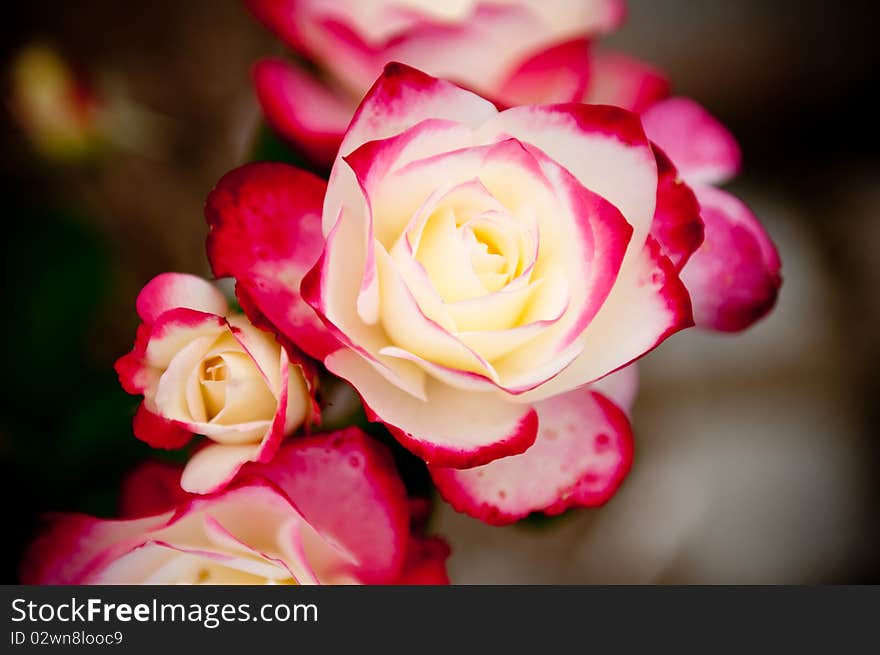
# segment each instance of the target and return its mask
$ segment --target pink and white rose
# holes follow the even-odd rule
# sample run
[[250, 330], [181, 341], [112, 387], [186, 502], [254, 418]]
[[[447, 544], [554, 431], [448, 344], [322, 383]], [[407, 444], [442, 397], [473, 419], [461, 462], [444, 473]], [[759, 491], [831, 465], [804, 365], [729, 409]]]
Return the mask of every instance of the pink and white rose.
[[[680, 226], [685, 238], [704, 240], [681, 275], [691, 294], [697, 326], [727, 332], [743, 330], [767, 314], [774, 305], [781, 282], [779, 257], [772, 240], [746, 204], [716, 186], [731, 179], [740, 168], [740, 150], [734, 138], [715, 118], [690, 99], [670, 97], [670, 82], [656, 68], [620, 53], [591, 50], [589, 41], [620, 25], [626, 12], [623, 2], [490, 2], [414, 3], [391, 0], [365, 3], [312, 0], [249, 0], [251, 10], [300, 54], [316, 62], [328, 74], [320, 80], [280, 58], [260, 60], [254, 68], [255, 87], [266, 117], [278, 132], [322, 163], [333, 161], [358, 101], [386, 62], [399, 61], [480, 92], [499, 106], [577, 101], [618, 106], [642, 114], [645, 132], [668, 155], [683, 180], [695, 191], [702, 209], [702, 225]], [[683, 258], [675, 263], [680, 269], [689, 259]]]
[[179, 489], [161, 490], [161, 480], [175, 486], [177, 482], [152, 470], [127, 486], [126, 493], [140, 498], [122, 501], [128, 507], [146, 507], [144, 495], [158, 494], [158, 502], [176, 497], [176, 504], [163, 512], [119, 520], [105, 520], [78, 514], [52, 516], [47, 530], [36, 540], [23, 560], [22, 583], [32, 584], [449, 584], [444, 562], [450, 550], [440, 538], [426, 538], [411, 532], [407, 496], [386, 450], [354, 427], [340, 432], [293, 440], [283, 447], [270, 464], [250, 464], [236, 483], [219, 493], [206, 496], [179, 497]]
[[275, 455], [283, 438], [318, 415], [302, 359], [294, 359], [272, 334], [256, 328], [243, 314], [231, 313], [224, 295], [211, 283], [192, 275], [165, 273], [151, 280], [138, 295], [137, 310], [142, 321], [133, 350], [115, 363], [124, 390], [144, 397], [134, 420], [134, 435], [156, 448], [180, 448], [195, 434], [205, 435], [211, 442], [196, 452], [186, 466], [181, 483], [185, 490], [198, 493], [214, 492], [234, 477], [245, 462], [266, 462]]
[[[627, 417], [605, 393], [584, 387], [625, 366], [692, 322], [690, 300], [675, 263], [685, 260], [700, 239], [683, 238], [701, 227], [697, 203], [666, 158], [655, 153], [636, 114], [614, 107], [571, 104], [519, 107], [502, 111], [475, 94], [400, 64], [389, 65], [362, 103], [347, 132], [324, 194], [319, 179], [282, 164], [252, 164], [224, 176], [208, 200], [209, 256], [216, 274], [235, 276], [243, 306], [269, 323], [357, 389], [371, 417], [386, 424], [401, 443], [428, 462], [442, 493], [466, 511], [501, 523], [535, 510], [559, 511], [569, 505], [591, 505], [608, 499], [628, 469], [632, 447]], [[465, 483], [461, 469], [470, 469], [481, 484]], [[494, 467], [492, 484], [482, 484], [486, 465]], [[514, 466], [500, 465], [525, 452]], [[537, 483], [520, 486], [531, 475]]]
[[253, 68], [258, 97], [269, 121], [284, 136], [303, 146], [317, 162], [332, 162], [342, 136], [359, 101], [388, 62], [401, 61], [437, 77], [441, 77], [508, 104], [520, 104], [521, 96], [544, 92], [546, 101], [578, 100], [587, 82], [581, 61], [586, 57], [590, 39], [616, 28], [625, 17], [624, 0], [453, 0], [446, 2], [416, 0], [246, 0], [251, 11], [300, 55], [316, 63], [324, 78], [320, 79], [299, 66], [279, 58], [265, 58]]

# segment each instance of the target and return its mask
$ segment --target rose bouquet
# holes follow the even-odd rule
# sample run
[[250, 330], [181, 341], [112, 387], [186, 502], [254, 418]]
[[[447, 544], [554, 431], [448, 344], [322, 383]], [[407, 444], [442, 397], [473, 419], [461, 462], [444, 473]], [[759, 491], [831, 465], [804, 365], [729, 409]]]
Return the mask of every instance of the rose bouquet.
[[[772, 309], [780, 283], [780, 263], [772, 242], [746, 204], [717, 186], [738, 172], [741, 156], [735, 140], [717, 120], [692, 100], [671, 96], [663, 74], [622, 54], [595, 51], [593, 41], [622, 22], [625, 8], [613, 0], [579, 2], [250, 0], [247, 6], [297, 53], [298, 63], [269, 58], [254, 65], [255, 90], [268, 122], [324, 176], [280, 162], [248, 163], [226, 174], [206, 198], [207, 255], [216, 278], [234, 278], [235, 303], [209, 281], [185, 274], [163, 274], [148, 283], [135, 302], [141, 324], [132, 350], [115, 366], [125, 391], [144, 397], [133, 422], [134, 436], [159, 449], [189, 448], [182, 469], [145, 465], [124, 486], [125, 519], [107, 521], [73, 514], [55, 517], [26, 560], [25, 579], [34, 582], [445, 583], [446, 543], [425, 533], [432, 488], [455, 509], [492, 524], [512, 523], [537, 512], [549, 514], [606, 503], [626, 478], [634, 452], [629, 416], [639, 380], [634, 362], [675, 333], [693, 326], [730, 332], [745, 329]], [[395, 468], [414, 465], [429, 481], [428, 495], [405, 488]], [[340, 412], [337, 389], [356, 391], [355, 411]]]

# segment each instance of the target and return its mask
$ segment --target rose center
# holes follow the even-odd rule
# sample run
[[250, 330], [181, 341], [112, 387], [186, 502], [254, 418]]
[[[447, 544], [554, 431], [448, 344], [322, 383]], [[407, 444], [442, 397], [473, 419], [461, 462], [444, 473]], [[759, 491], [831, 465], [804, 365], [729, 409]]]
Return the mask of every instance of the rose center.
[[205, 408], [207, 421], [213, 419], [224, 407], [226, 400], [226, 385], [229, 375], [229, 371], [226, 363], [221, 356], [208, 357], [202, 362], [199, 374], [200, 387]]

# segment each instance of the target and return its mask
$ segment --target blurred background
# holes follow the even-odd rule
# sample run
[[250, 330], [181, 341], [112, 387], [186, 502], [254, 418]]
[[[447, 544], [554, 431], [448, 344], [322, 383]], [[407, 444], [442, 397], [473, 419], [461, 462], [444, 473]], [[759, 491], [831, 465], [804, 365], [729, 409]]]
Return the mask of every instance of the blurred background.
[[[875, 100], [880, 62], [875, 33], [878, 18], [872, 2], [774, 1], [631, 0], [628, 24], [605, 42], [667, 70], [677, 94], [693, 96], [727, 124], [743, 145], [745, 170], [732, 187], [761, 217], [781, 251], [784, 282], [777, 310], [743, 335], [722, 336], [690, 330], [671, 339], [641, 363], [642, 387], [633, 415], [637, 452], [632, 474], [608, 506], [502, 528], [487, 527], [438, 503], [433, 527], [451, 542], [450, 576], [458, 583], [880, 583], [880, 405], [877, 401], [880, 333], [880, 155]], [[202, 202], [220, 175], [251, 157], [255, 141], [273, 158], [249, 82], [249, 66], [258, 56], [285, 50], [233, 0], [132, 3], [92, 0], [69, 3], [36, 0], [18, 5], [2, 24], [3, 105], [0, 114], [0, 183], [7, 248], [0, 261], [3, 294], [0, 459], [5, 528], [0, 582], [16, 582], [18, 559], [41, 511], [58, 510], [114, 515], [118, 482], [138, 461], [155, 453], [131, 436], [130, 421], [138, 400], [119, 389], [111, 364], [131, 347], [136, 321], [133, 302], [142, 284], [159, 272], [173, 270], [208, 275]], [[57, 98], [71, 99], [72, 111], [59, 112]]]

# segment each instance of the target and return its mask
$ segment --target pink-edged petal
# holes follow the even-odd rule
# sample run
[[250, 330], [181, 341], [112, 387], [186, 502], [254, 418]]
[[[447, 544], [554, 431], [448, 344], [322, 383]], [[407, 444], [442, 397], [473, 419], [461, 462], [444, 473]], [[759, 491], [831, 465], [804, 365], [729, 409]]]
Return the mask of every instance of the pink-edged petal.
[[303, 298], [312, 306], [338, 341], [352, 349], [369, 361], [372, 366], [396, 386], [417, 398], [424, 398], [424, 373], [413, 363], [382, 356], [378, 353], [389, 342], [381, 326], [365, 324], [357, 312], [357, 299], [361, 285], [366, 257], [364, 244], [365, 236], [362, 216], [355, 214], [342, 214], [327, 237], [324, 250], [316, 264], [303, 280], [302, 287]]
[[250, 465], [242, 472], [242, 476], [253, 475], [268, 479], [284, 492], [308, 522], [325, 540], [353, 558], [357, 568], [353, 573], [367, 582], [387, 581], [396, 577], [405, 562], [409, 519], [405, 489], [397, 475], [390, 455], [381, 444], [372, 440], [355, 427], [333, 433], [295, 439], [279, 451], [271, 463]]
[[668, 256], [679, 272], [702, 242], [704, 230], [699, 204], [692, 190], [680, 178], [677, 171], [667, 156], [656, 146], [658, 170], [657, 204], [651, 229], [651, 235], [659, 244], [664, 254]]
[[[467, 126], [475, 127], [497, 113], [495, 105], [477, 95], [399, 63], [389, 63], [363, 99], [350, 124], [339, 150], [340, 157], [347, 156], [366, 142], [391, 137], [427, 119], [437, 119], [461, 123]], [[362, 196], [355, 176], [345, 163], [338, 158], [330, 176], [323, 212], [323, 231], [325, 235], [333, 228], [343, 204], [349, 205], [348, 210], [359, 210], [352, 202]]]
[[137, 410], [133, 422], [133, 430], [136, 437], [152, 447], [164, 449], [177, 449], [187, 444], [193, 436], [192, 432], [178, 422], [166, 419], [152, 412], [142, 403]]
[[449, 545], [440, 537], [422, 538], [413, 536], [409, 541], [405, 566], [400, 578], [394, 583], [400, 585], [446, 585], [450, 584], [446, 566], [446, 561], [451, 551]]
[[500, 395], [459, 390], [430, 378], [426, 382], [426, 401], [420, 400], [392, 385], [358, 354], [350, 350], [338, 350], [325, 360], [326, 367], [333, 373], [349, 381], [361, 395], [370, 419], [383, 422], [403, 445], [427, 462], [440, 466], [470, 467], [480, 465], [501, 457], [522, 452], [534, 442], [537, 429], [537, 415], [527, 405], [511, 403]]
[[261, 444], [228, 445], [217, 443], [211, 443], [194, 454], [186, 464], [180, 482], [182, 488], [186, 491], [193, 494], [204, 494], [216, 492], [233, 480], [238, 472], [245, 463], [255, 460], [261, 451]]
[[[413, 160], [447, 149], [467, 144], [472, 134], [469, 128], [448, 120], [427, 119], [388, 139], [367, 142], [343, 158], [345, 162], [354, 174], [362, 196], [342, 200], [348, 211], [354, 211], [355, 207], [366, 204], [367, 218], [365, 241], [366, 249], [363, 276], [357, 300], [358, 313], [366, 323], [375, 324], [379, 317], [379, 283], [374, 238], [390, 244], [393, 235], [399, 232], [408, 218], [406, 207], [399, 189], [392, 191], [391, 206], [376, 199], [377, 193], [391, 170]], [[381, 224], [374, 224], [374, 218], [378, 213], [383, 219]], [[388, 216], [400, 216], [397, 226]]]
[[582, 335], [583, 349], [574, 361], [558, 375], [539, 387], [518, 397], [522, 402], [535, 402], [570, 390], [598, 379], [630, 363], [650, 351], [669, 336], [694, 324], [690, 298], [686, 288], [668, 257], [663, 254], [658, 243], [649, 236], [644, 248], [620, 276], [605, 304]]
[[157, 276], [147, 283], [140, 292], [136, 300], [137, 313], [144, 322], [150, 324], [155, 323], [163, 313], [173, 309], [184, 308], [208, 314], [223, 315], [228, 311], [228, 305], [222, 293], [211, 283], [197, 276], [179, 273], [164, 273]]
[[347, 155], [365, 142], [390, 137], [417, 123], [427, 119], [438, 119], [459, 122], [475, 127], [497, 113], [495, 106], [483, 98], [450, 83], [433, 77], [404, 64], [393, 62], [386, 65], [382, 73], [368, 92], [358, 108], [343, 140], [340, 155]]
[[578, 39], [555, 45], [529, 57], [518, 66], [500, 87], [497, 98], [506, 105], [537, 104], [580, 101], [586, 90], [590, 75], [589, 54], [589, 42], [585, 39]]
[[145, 361], [149, 366], [160, 369], [166, 369], [180, 351], [197, 340], [210, 340], [219, 336], [228, 326], [225, 318], [219, 315], [211, 314], [185, 308], [177, 308], [165, 311], [152, 326], [145, 352]]
[[182, 468], [178, 465], [155, 460], [149, 460], [141, 463], [125, 477], [122, 483], [119, 502], [120, 516], [124, 518], [134, 518], [153, 515], [165, 512], [193, 497], [181, 488], [180, 483]]
[[638, 252], [649, 232], [656, 203], [657, 169], [654, 154], [636, 114], [614, 107], [568, 103], [564, 104], [515, 107], [504, 111], [486, 122], [478, 131], [479, 138], [491, 141], [512, 137], [537, 148], [568, 171], [585, 187], [616, 207], [633, 228], [630, 251]]
[[745, 329], [767, 314], [775, 303], [781, 283], [781, 262], [772, 240], [751, 211], [744, 203], [727, 192], [708, 186], [695, 187], [705, 226], [705, 240], [683, 269], [681, 276], [692, 297], [696, 324], [701, 327], [727, 332], [733, 332]]
[[560, 350], [567, 348], [583, 331], [596, 315], [607, 298], [616, 281], [634, 232], [618, 208], [586, 187], [566, 169], [540, 152], [535, 152], [536, 157], [574, 223], [571, 238], [572, 242], [581, 244], [575, 258], [576, 268], [569, 271], [569, 278], [581, 282], [573, 307], [573, 323], [566, 326], [567, 332], [563, 337]]
[[284, 138], [303, 149], [313, 161], [328, 166], [333, 162], [356, 106], [350, 97], [333, 89], [295, 65], [281, 59], [263, 59], [256, 63], [252, 73], [257, 96], [266, 118], [272, 127]]
[[739, 171], [741, 163], [741, 151], [735, 139], [723, 125], [699, 104], [687, 98], [673, 97], [654, 104], [642, 114], [642, 119], [645, 131], [650, 139], [659, 145], [675, 164], [683, 178], [690, 183], [717, 183], [730, 178]]
[[[427, 16], [394, 39], [379, 53], [387, 60], [403, 61], [429, 73], [475, 90], [490, 97], [497, 98], [500, 87], [516, 68], [534, 56], [540, 58], [548, 49], [577, 40], [582, 42], [617, 25], [623, 17], [622, 0], [543, 0], [539, 2], [478, 2], [468, 14], [450, 22], [439, 21]], [[583, 62], [570, 62], [557, 56], [549, 58], [543, 68], [546, 74], [544, 81], [549, 88], [563, 93], [559, 98], [544, 94], [545, 101], [579, 100], [580, 96], [569, 96], [572, 84], [567, 80], [561, 88], [558, 79], [568, 75], [562, 69], [583, 65]], [[457, 3], [436, 2], [436, 6], [451, 6]]]
[[650, 106], [669, 95], [670, 85], [666, 77], [657, 69], [641, 61], [620, 53], [599, 51], [592, 53], [590, 64], [591, 69], [588, 89], [582, 100], [590, 104], [600, 104], [617, 106], [640, 114]]
[[133, 548], [146, 532], [167, 523], [170, 513], [145, 518], [121, 521], [108, 521], [81, 514], [58, 514], [45, 517], [48, 524], [46, 528], [27, 550], [22, 561], [20, 576], [22, 584], [41, 585], [71, 585], [88, 583], [88, 577], [92, 572]]
[[141, 394], [156, 383], [158, 379], [159, 372], [146, 364], [145, 359], [147, 345], [150, 337], [151, 325], [142, 322], [137, 329], [135, 343], [132, 351], [121, 357], [115, 362], [114, 367], [121, 385], [125, 391], [131, 394]]
[[236, 277], [237, 293], [250, 318], [258, 325], [270, 324], [310, 355], [319, 359], [339, 345], [314, 312], [301, 298], [300, 285], [303, 277], [319, 257], [324, 241], [321, 231], [320, 212], [326, 186], [322, 179], [284, 164], [256, 163], [236, 169], [224, 176], [208, 197], [205, 212], [210, 229], [207, 245], [208, 255], [215, 275]]
[[431, 474], [440, 493], [455, 509], [494, 525], [511, 523], [537, 511], [556, 515], [570, 507], [593, 507], [605, 503], [614, 493], [628, 472], [632, 462], [632, 434], [627, 417], [616, 405], [599, 393], [586, 390], [577, 390], [536, 404], [540, 428], [536, 443], [523, 454], [497, 460], [484, 466], [465, 470], [431, 467]]

